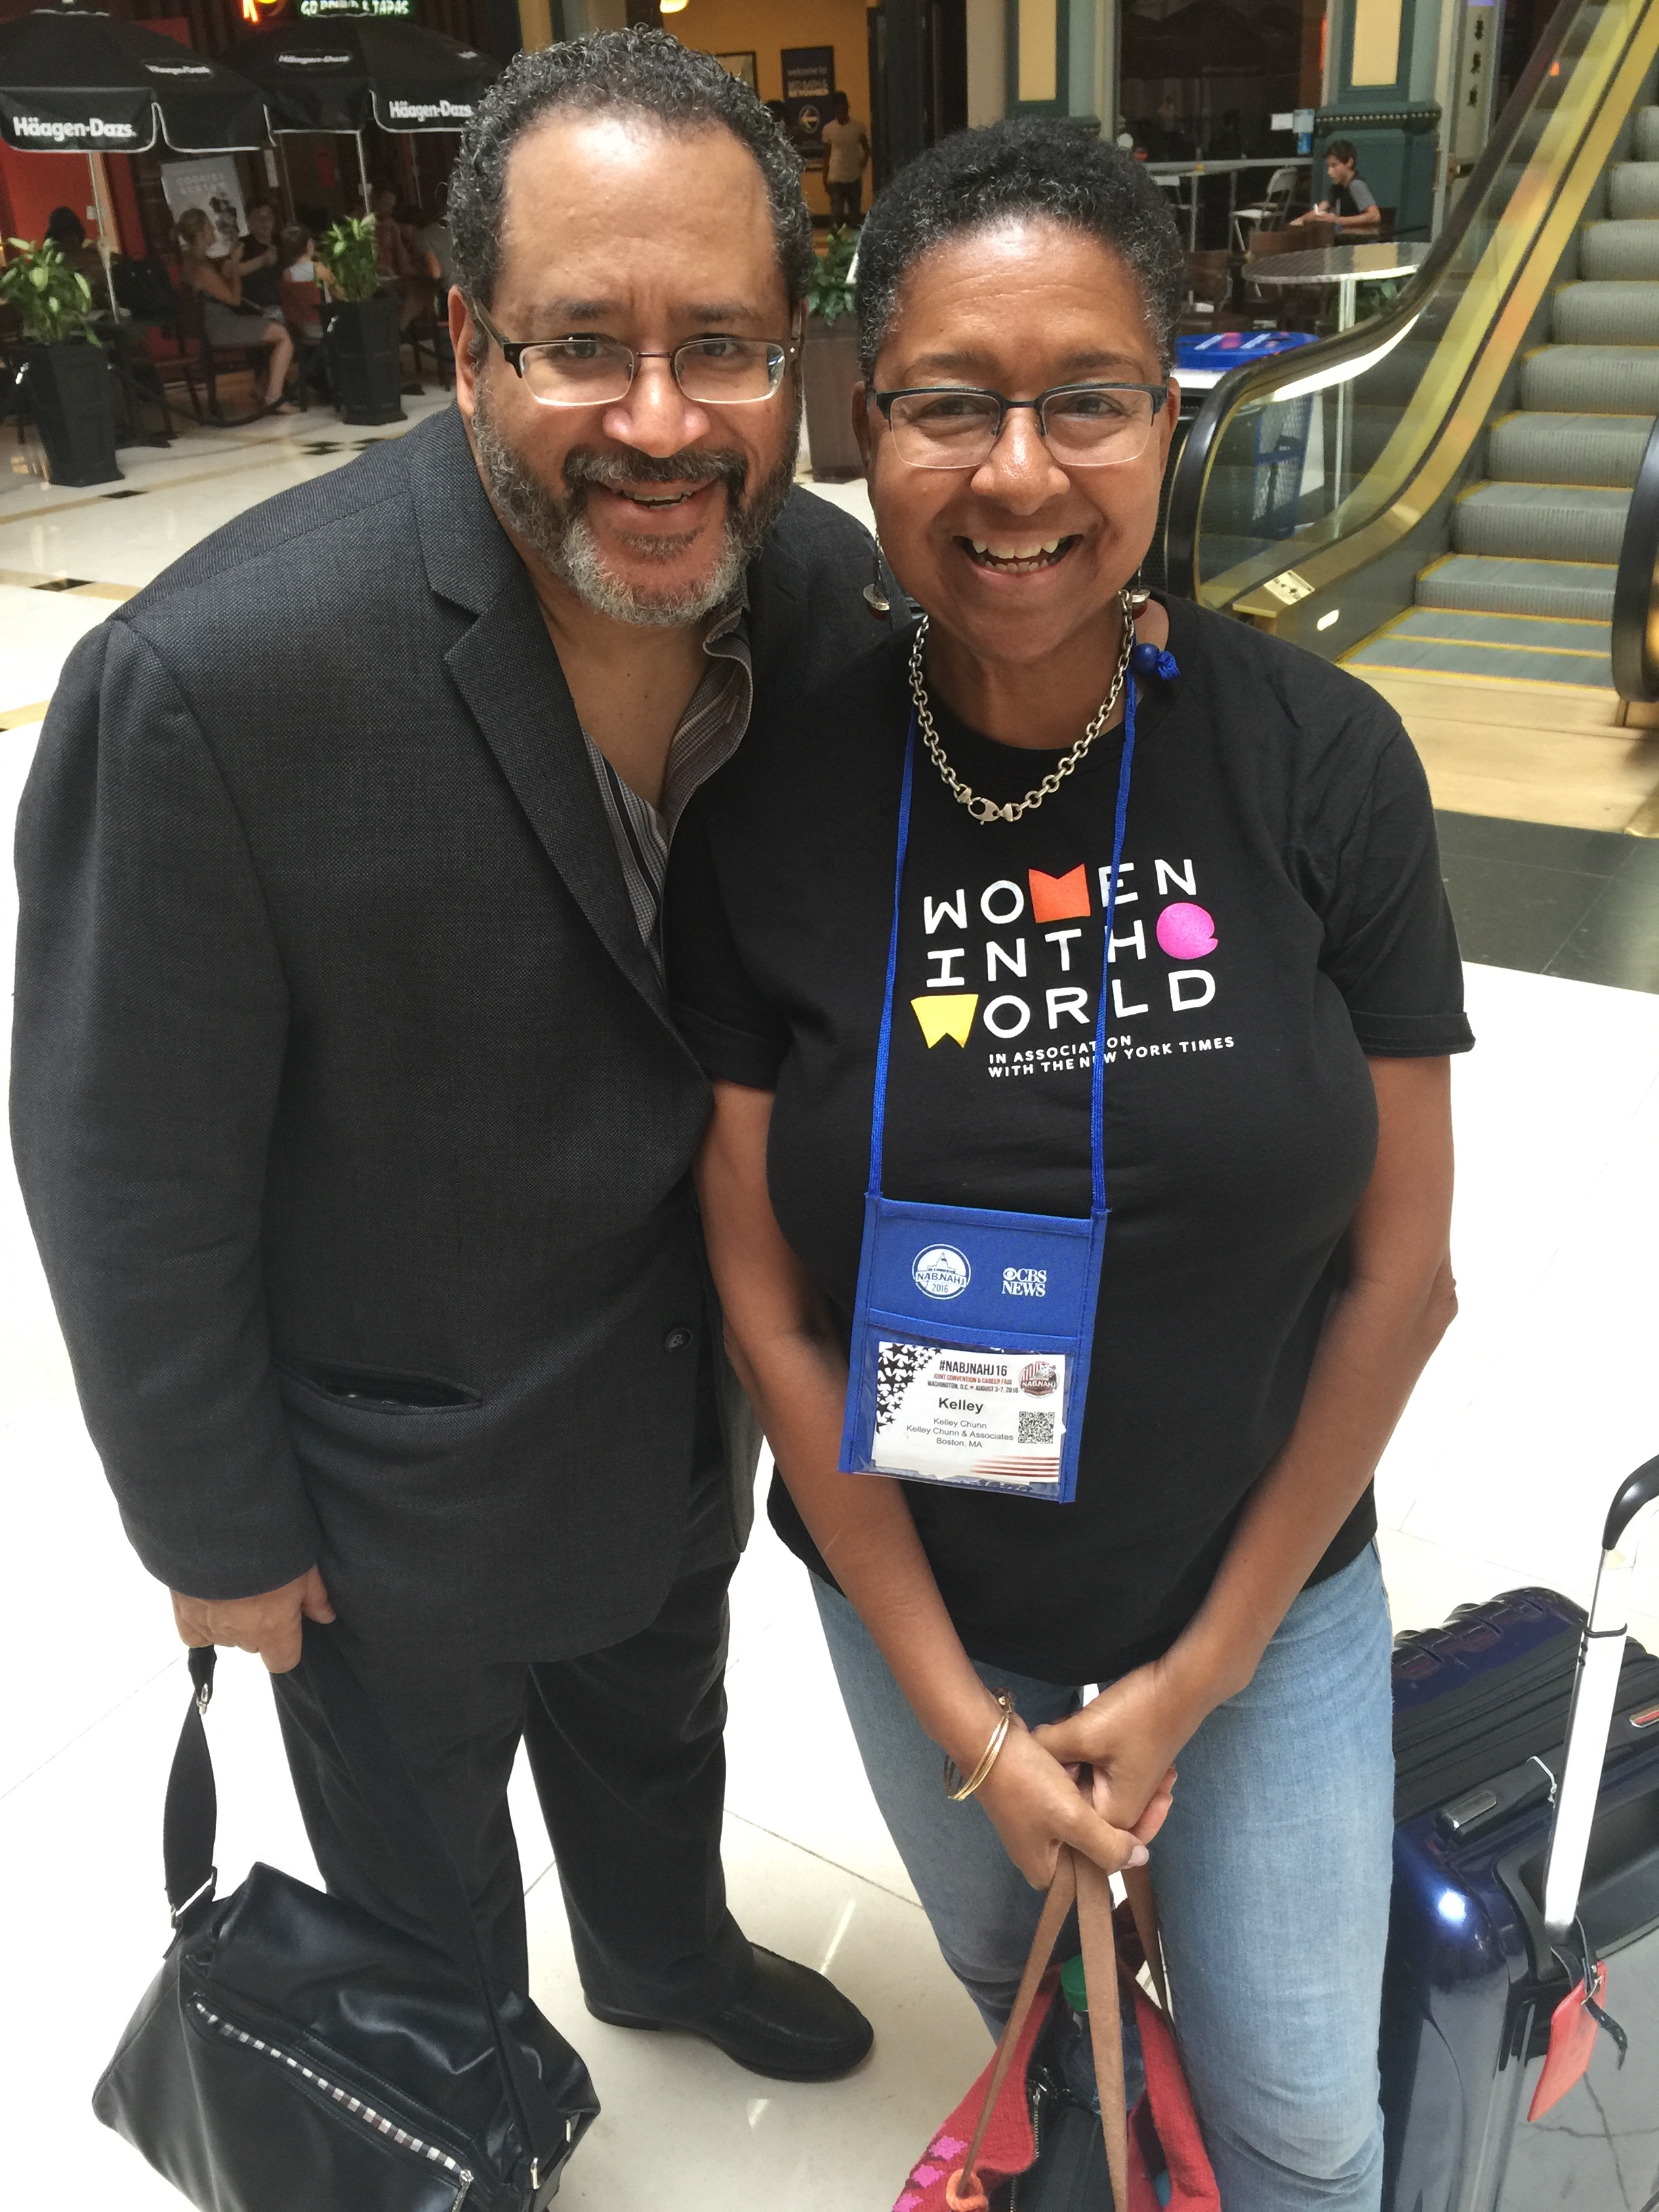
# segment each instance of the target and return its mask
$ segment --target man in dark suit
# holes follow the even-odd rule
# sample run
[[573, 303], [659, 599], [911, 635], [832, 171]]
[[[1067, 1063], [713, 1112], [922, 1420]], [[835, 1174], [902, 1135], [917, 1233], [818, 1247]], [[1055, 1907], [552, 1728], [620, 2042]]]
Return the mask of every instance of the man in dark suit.
[[521, 58], [474, 122], [452, 189], [459, 407], [221, 531], [122, 609], [71, 656], [44, 732], [19, 822], [20, 934], [13, 1111], [18, 1166], [92, 1431], [143, 1563], [171, 1588], [184, 1640], [256, 1650], [270, 1668], [307, 1828], [330, 1887], [406, 1925], [410, 1908], [297, 1669], [303, 1615], [341, 1638], [422, 1783], [513, 1984], [527, 1981], [521, 1882], [504, 1793], [518, 1741], [527, 1737], [591, 2009], [622, 2025], [689, 2028], [762, 2073], [822, 2079], [863, 2057], [869, 2026], [823, 1978], [748, 1944], [726, 1909], [720, 1860], [726, 1589], [747, 1527], [757, 1436], [723, 1357], [687, 1175], [710, 1104], [704, 1079], [668, 1021], [658, 968], [655, 903], [677, 811], [741, 738], [754, 694], [805, 688], [881, 637], [863, 602], [871, 541], [847, 516], [792, 485], [811, 233], [793, 160], [752, 94], [661, 33], [626, 31]]

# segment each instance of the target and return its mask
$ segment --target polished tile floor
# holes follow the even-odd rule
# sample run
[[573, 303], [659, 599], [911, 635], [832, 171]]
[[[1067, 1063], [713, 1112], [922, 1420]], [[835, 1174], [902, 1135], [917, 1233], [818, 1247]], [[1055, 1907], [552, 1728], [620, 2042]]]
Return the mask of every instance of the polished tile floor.
[[[1609, 838], [1531, 848], [1468, 817], [1446, 818], [1447, 873], [1470, 939], [1469, 999], [1480, 1048], [1457, 1064], [1459, 1319], [1402, 1423], [1379, 1479], [1383, 1559], [1398, 1626], [1438, 1620], [1456, 1603], [1534, 1580], [1587, 1595], [1599, 1522], [1617, 1480], [1657, 1449], [1651, 1254], [1659, 1248], [1659, 995], [1634, 950], [1650, 941], [1659, 894], [1639, 841]], [[529, 1790], [516, 1784], [538, 1999], [586, 2055], [606, 2107], [559, 2200], [586, 2212], [887, 2212], [916, 2153], [986, 2056], [979, 2022], [944, 1970], [860, 1773], [799, 1569], [762, 1525], [735, 1583], [726, 1857], [736, 1910], [755, 1938], [830, 1970], [877, 2024], [876, 2053], [852, 2080], [822, 2089], [759, 2081], [693, 2041], [602, 2028], [581, 2012], [557, 1890]], [[8, 2202], [143, 2209], [180, 2202], [89, 2115], [90, 2087], [167, 1942], [159, 1833], [165, 1771], [187, 1692], [163, 1596], [131, 1560], [77, 1412], [67, 1364], [9, 1165], [0, 1170], [0, 1441], [9, 1601], [0, 1616], [0, 1677], [8, 1685], [0, 1757], [0, 1875], [8, 1900], [0, 2067], [13, 2116], [3, 2182]], [[0, 817], [9, 823], [61, 656], [110, 606], [83, 588], [132, 589], [214, 526], [267, 493], [350, 459], [352, 436], [318, 423], [183, 440], [169, 454], [123, 455], [137, 501], [58, 492], [0, 475]], [[224, 1888], [257, 1856], [310, 1872], [258, 1665], [228, 1656], [210, 1721], [222, 1796], [218, 1861]], [[1608, 901], [1630, 909], [1619, 973], [1597, 969], [1591, 945]], [[1639, 1563], [1638, 1632], [1659, 1649], [1659, 1556]], [[0, 959], [9, 966], [15, 916], [9, 878], [0, 900]]]
[[1465, 957], [1542, 974], [1646, 991], [1659, 991], [1659, 840], [1597, 830], [1440, 811], [1437, 818], [1443, 871]]

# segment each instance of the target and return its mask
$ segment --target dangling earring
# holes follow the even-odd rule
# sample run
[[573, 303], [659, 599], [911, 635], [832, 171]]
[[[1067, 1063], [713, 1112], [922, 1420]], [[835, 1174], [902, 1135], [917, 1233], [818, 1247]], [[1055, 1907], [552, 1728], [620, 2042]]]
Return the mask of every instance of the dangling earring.
[[882, 571], [882, 552], [878, 535], [874, 541], [873, 550], [872, 581], [864, 587], [862, 596], [873, 617], [883, 618], [890, 616], [890, 603], [884, 589]]
[[1134, 583], [1127, 588], [1125, 595], [1131, 617], [1138, 617], [1150, 601], [1152, 595], [1150, 588], [1143, 581], [1138, 571]]

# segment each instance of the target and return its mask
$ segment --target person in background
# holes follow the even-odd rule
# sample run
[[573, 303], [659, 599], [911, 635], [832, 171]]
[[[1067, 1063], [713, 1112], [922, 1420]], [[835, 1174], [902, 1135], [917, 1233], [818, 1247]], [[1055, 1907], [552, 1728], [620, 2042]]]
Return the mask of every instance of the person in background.
[[179, 218], [177, 232], [182, 282], [202, 296], [203, 332], [209, 343], [216, 347], [266, 350], [268, 365], [263, 410], [274, 415], [293, 415], [299, 410], [282, 395], [295, 351], [280, 306], [262, 307], [243, 301], [241, 254], [238, 246], [222, 257], [210, 256], [216, 232], [212, 216], [205, 210], [192, 208]]
[[847, 93], [839, 90], [831, 96], [831, 118], [822, 128], [826, 155], [824, 178], [830, 201], [830, 221], [833, 227], [856, 225], [861, 219], [862, 178], [871, 158], [871, 142], [866, 124], [851, 118]]
[[399, 326], [404, 328], [421, 313], [430, 311], [440, 272], [437, 257], [416, 240], [411, 225], [399, 220], [398, 195], [389, 187], [375, 191], [370, 201], [377, 226], [378, 267], [382, 282], [396, 291], [399, 302]]
[[1153, 162], [1189, 161], [1194, 155], [1194, 142], [1181, 130], [1178, 106], [1174, 94], [1165, 94], [1153, 118], [1137, 126], [1137, 139], [1146, 149], [1147, 157]]
[[418, 208], [412, 212], [409, 229], [416, 250], [425, 254], [434, 270], [441, 296], [441, 309], [453, 283], [453, 243], [446, 210], [447, 194], [441, 194], [437, 212], [429, 216]]
[[1334, 139], [1325, 151], [1325, 167], [1331, 191], [1311, 213], [1312, 216], [1334, 220], [1344, 235], [1376, 235], [1381, 226], [1381, 210], [1372, 189], [1357, 173], [1357, 149], [1351, 141]]
[[280, 222], [277, 208], [268, 198], [251, 202], [247, 210], [248, 231], [240, 240], [242, 298], [263, 308], [280, 307], [281, 253], [279, 235]]
[[[400, 334], [423, 314], [433, 314], [439, 265], [432, 252], [416, 245], [410, 227], [398, 219], [398, 197], [392, 187], [380, 187], [371, 196], [370, 206], [377, 224], [377, 267], [382, 287], [397, 296]], [[407, 395], [418, 395], [422, 389], [417, 375], [402, 388]]]
[[101, 293], [103, 273], [101, 259], [96, 246], [88, 238], [82, 221], [69, 206], [60, 206], [51, 211], [46, 228], [45, 240], [58, 246], [64, 261], [80, 274], [94, 288], [94, 300]]
[[326, 273], [315, 260], [313, 239], [305, 227], [297, 224], [284, 228], [280, 239], [280, 304], [286, 321], [300, 339], [310, 345], [320, 344], [324, 333], [322, 316], [326, 285]]

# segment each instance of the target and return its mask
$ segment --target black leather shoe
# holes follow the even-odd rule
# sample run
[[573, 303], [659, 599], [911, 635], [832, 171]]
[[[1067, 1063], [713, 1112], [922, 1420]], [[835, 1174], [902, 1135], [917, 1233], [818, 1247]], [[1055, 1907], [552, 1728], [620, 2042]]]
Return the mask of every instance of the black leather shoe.
[[820, 1974], [755, 1945], [756, 1979], [746, 1995], [713, 2015], [694, 2020], [659, 2019], [611, 2008], [587, 1996], [587, 2010], [607, 2024], [635, 2029], [675, 2030], [703, 2037], [744, 2069], [769, 2078], [804, 2081], [831, 2080], [847, 2073], [864, 2058], [873, 2045], [873, 2029], [857, 2008]]

